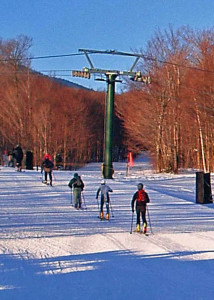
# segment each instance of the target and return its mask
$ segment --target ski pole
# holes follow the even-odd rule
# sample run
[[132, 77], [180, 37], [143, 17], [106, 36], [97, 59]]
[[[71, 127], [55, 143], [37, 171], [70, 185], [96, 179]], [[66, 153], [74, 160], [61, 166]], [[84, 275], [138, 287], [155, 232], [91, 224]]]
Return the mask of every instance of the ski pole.
[[151, 232], [152, 235], [153, 233], [151, 223], [150, 216], [149, 212], [148, 205], [146, 206], [147, 210], [148, 218]]
[[83, 191], [82, 192], [82, 196], [84, 205], [86, 210], [87, 210], [87, 205], [86, 207], [85, 199]]
[[133, 221], [134, 215], [134, 210], [132, 213], [131, 225], [130, 234], [132, 234]]
[[109, 203], [111, 211], [112, 217], [114, 217], [113, 211], [110, 199], [109, 198]]
[[56, 181], [56, 178], [52, 169], [52, 176], [54, 181]]
[[100, 210], [99, 205], [99, 201], [97, 197], [96, 199], [97, 199], [98, 212], [99, 214]]
[[42, 173], [42, 182], [44, 182], [45, 178], [45, 172], [43, 168]]
[[70, 202], [73, 207], [73, 205], [72, 192], [72, 188], [71, 191], [71, 202]]

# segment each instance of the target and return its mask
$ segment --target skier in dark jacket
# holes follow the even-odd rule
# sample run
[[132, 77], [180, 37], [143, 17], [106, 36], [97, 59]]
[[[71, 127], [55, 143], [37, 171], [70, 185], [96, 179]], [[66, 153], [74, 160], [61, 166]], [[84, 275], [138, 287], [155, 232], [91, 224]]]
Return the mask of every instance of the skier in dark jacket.
[[81, 208], [82, 203], [81, 196], [81, 192], [82, 192], [84, 188], [84, 184], [81, 178], [78, 174], [79, 173], [74, 173], [74, 176], [70, 181], [68, 185], [71, 189], [73, 188], [74, 203], [74, 207], [78, 209], [79, 208]]
[[42, 164], [42, 170], [44, 170], [45, 174], [45, 180], [43, 180], [43, 183], [47, 184], [47, 175], [49, 174], [50, 185], [52, 186], [52, 171], [54, 166], [52, 161], [50, 160], [49, 156], [45, 156], [45, 158]]
[[145, 233], [147, 232], [147, 228], [146, 213], [146, 207], [148, 202], [149, 204], [150, 200], [148, 195], [143, 188], [143, 184], [141, 183], [140, 182], [137, 186], [138, 190], [133, 196], [131, 204], [132, 210], [133, 213], [134, 211], [134, 204], [136, 200], [136, 204], [137, 222], [137, 227], [136, 231], [139, 232], [141, 231], [140, 226], [140, 216], [142, 216], [143, 226], [144, 230], [142, 231]]
[[16, 161], [17, 171], [21, 172], [22, 167], [23, 153], [21, 146], [18, 144], [13, 150], [12, 154]]
[[99, 195], [100, 192], [101, 194], [100, 211], [100, 219], [102, 220], [104, 216], [103, 209], [104, 204], [106, 201], [106, 220], [109, 220], [109, 203], [110, 201], [109, 192], [113, 192], [113, 190], [107, 185], [106, 184], [105, 180], [103, 180], [97, 191], [96, 195], [96, 199], [98, 199]]

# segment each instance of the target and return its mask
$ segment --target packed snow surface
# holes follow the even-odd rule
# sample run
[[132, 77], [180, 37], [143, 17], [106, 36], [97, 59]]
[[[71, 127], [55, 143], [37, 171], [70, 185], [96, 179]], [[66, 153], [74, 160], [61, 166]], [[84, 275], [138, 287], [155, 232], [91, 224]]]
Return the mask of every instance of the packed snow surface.
[[[197, 299], [214, 300], [214, 204], [195, 204], [195, 172], [185, 172], [179, 175], [155, 174], [148, 162], [138, 160], [126, 175], [126, 163], [114, 163], [115, 172], [114, 179], [106, 181], [113, 190], [111, 194], [110, 221], [100, 221], [96, 193], [102, 178], [99, 163], [92, 163], [77, 171], [81, 176], [85, 184], [83, 195], [83, 210], [75, 210], [71, 204], [71, 192], [67, 184], [75, 172], [67, 171], [54, 171], [53, 187], [42, 184], [42, 176], [39, 170], [16, 172], [14, 168], [0, 167], [0, 225], [1, 229], [0, 242], [0, 300], [35, 300], [76, 299], [80, 300], [99, 299], [106, 300], [153, 299], [169, 300]], [[131, 235], [132, 215], [130, 203], [138, 182], [142, 182], [151, 199], [147, 216], [148, 226], [148, 237], [134, 232], [136, 224], [136, 214], [133, 220], [133, 231]]]

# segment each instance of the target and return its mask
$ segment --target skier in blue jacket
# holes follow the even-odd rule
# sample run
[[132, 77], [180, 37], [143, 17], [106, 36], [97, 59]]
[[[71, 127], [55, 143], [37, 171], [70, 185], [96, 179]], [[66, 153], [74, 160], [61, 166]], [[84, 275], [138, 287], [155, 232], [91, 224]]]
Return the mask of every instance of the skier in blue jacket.
[[96, 195], [96, 199], [98, 199], [99, 195], [100, 192], [101, 194], [100, 211], [100, 219], [103, 219], [104, 215], [103, 210], [104, 203], [106, 203], [106, 218], [108, 221], [110, 216], [109, 211], [109, 203], [110, 201], [109, 192], [113, 192], [113, 190], [107, 185], [106, 184], [105, 180], [103, 180], [97, 191]]

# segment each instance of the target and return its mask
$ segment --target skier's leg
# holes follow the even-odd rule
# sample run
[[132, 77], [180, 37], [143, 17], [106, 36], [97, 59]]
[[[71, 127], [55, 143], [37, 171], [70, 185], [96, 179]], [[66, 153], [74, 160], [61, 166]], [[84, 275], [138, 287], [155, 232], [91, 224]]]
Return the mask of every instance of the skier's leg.
[[104, 201], [104, 197], [105, 196], [101, 195], [101, 199], [100, 212], [100, 218], [103, 219], [103, 211]]
[[78, 203], [80, 209], [82, 204], [81, 193], [81, 189], [78, 189]]
[[21, 159], [20, 164], [19, 170], [21, 173], [22, 169], [22, 161]]
[[106, 213], [109, 214], [109, 199], [106, 203]]
[[142, 211], [142, 219], [143, 223], [146, 223], [147, 225], [146, 216], [146, 210]]
[[47, 172], [45, 170], [45, 180], [43, 181], [47, 182]]
[[106, 217], [107, 221], [109, 218], [109, 210], [110, 200], [109, 195], [107, 192], [106, 199]]
[[148, 232], [147, 231], [147, 227], [146, 214], [146, 209], [142, 211], [142, 218], [144, 230], [144, 233]]
[[50, 185], [52, 185], [52, 171], [49, 172]]
[[73, 191], [74, 201], [74, 207], [77, 208], [78, 206], [78, 199], [77, 190], [75, 187]]
[[21, 164], [18, 160], [17, 163], [17, 171], [19, 171], [20, 173], [21, 169]]
[[106, 220], [109, 220], [109, 198], [106, 202]]
[[139, 233], [140, 229], [140, 212], [141, 211], [137, 210], [137, 230]]

